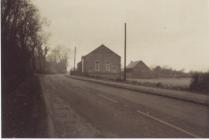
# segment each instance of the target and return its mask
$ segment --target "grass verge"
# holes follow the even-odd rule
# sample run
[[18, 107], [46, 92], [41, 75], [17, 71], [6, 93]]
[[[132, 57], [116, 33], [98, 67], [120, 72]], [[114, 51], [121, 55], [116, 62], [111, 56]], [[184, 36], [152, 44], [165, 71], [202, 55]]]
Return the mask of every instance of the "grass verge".
[[33, 77], [28, 78], [21, 83], [14, 91], [5, 93], [2, 93], [2, 137], [5, 138], [35, 138], [39, 137], [40, 138], [47, 137], [46, 126], [46, 114], [45, 105], [43, 99], [39, 80], [37, 76], [33, 76]]

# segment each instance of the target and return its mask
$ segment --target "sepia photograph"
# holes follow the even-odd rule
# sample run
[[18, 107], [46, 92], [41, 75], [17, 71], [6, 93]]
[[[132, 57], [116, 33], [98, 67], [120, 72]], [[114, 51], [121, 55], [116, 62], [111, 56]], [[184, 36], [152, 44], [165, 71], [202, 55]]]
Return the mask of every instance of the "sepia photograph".
[[209, 0], [1, 0], [1, 138], [89, 138], [93, 139], [104, 138], [189, 138], [209, 138]]

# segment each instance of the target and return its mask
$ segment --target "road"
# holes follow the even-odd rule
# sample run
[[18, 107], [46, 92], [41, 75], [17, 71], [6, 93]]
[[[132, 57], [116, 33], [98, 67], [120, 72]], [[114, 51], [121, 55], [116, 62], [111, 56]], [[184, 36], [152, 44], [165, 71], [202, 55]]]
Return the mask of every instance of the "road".
[[58, 138], [77, 137], [92, 137], [107, 137], [112, 138], [116, 137], [123, 138], [142, 138], [151, 137], [164, 138], [205, 137], [209, 137], [209, 107], [202, 105], [164, 97], [143, 93], [136, 92], [107, 86], [89, 82], [72, 79], [63, 75], [48, 75], [44, 76], [40, 76], [40, 79], [43, 93], [46, 104], [48, 116], [48, 129], [50, 137], [60, 137]]

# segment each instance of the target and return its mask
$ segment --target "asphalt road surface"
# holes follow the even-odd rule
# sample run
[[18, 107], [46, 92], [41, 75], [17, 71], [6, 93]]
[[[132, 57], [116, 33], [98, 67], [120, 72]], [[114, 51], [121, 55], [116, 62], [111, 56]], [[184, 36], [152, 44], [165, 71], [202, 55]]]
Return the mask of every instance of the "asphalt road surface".
[[120, 138], [137, 138], [150, 137], [165, 138], [204, 137], [209, 137], [209, 107], [202, 105], [164, 97], [121, 89], [84, 81], [72, 79], [63, 75], [48, 75], [46, 76], [40, 76], [43, 93], [47, 108], [48, 118], [48, 130], [50, 137], [68, 138], [73, 137], [80, 137], [91, 138], [95, 137], [100, 138], [104, 137], [113, 138], [115, 137]]

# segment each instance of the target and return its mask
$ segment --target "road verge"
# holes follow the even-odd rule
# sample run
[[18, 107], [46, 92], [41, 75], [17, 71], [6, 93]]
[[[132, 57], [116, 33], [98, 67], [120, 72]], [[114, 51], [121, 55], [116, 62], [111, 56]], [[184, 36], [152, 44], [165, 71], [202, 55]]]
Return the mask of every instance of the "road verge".
[[168, 89], [164, 89], [149, 87], [132, 85], [124, 83], [115, 82], [109, 81], [100, 80], [87, 77], [75, 76], [67, 75], [67, 77], [78, 80], [80, 80], [92, 82], [100, 84], [114, 87], [126, 89], [139, 92], [147, 93], [155, 95], [167, 97], [177, 99], [191, 102], [205, 105], [209, 106], [209, 96], [201, 94], [184, 91], [172, 90]]
[[3, 101], [2, 106], [2, 137], [5, 138], [43, 138], [47, 137], [47, 135], [45, 131], [45, 117], [46, 119], [45, 107], [44, 102], [42, 98], [42, 94], [40, 86], [38, 77], [36, 76], [30, 76], [32, 77], [25, 78], [16, 88], [16, 89], [10, 92], [2, 93], [4, 95], [2, 101]]

